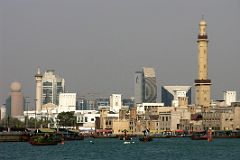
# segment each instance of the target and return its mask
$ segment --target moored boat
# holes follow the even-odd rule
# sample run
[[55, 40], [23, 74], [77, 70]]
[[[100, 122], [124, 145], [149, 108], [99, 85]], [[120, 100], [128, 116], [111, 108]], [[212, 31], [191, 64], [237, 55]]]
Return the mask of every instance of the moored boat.
[[213, 131], [213, 135], [212, 133], [213, 138], [240, 138], [240, 130], [234, 130], [236, 131], [232, 130], [225, 130], [227, 131], [221, 130], [217, 130], [219, 131]]
[[33, 145], [57, 145], [59, 143], [58, 140], [55, 139], [55, 136], [47, 134], [44, 135], [40, 134], [39, 135], [35, 135], [30, 138], [29, 143]]
[[127, 135], [127, 131], [128, 132], [125, 128], [122, 132], [125, 134], [120, 136], [120, 140], [131, 140], [131, 138]]
[[149, 142], [153, 140], [153, 139], [149, 134], [150, 130], [148, 129], [147, 129], [143, 131], [144, 135], [144, 136], [139, 138], [139, 140], [145, 142]]
[[39, 129], [38, 129], [34, 131], [34, 135], [32, 135], [29, 139], [29, 143], [33, 145], [57, 145], [59, 143], [63, 143], [63, 135], [59, 133], [52, 129], [45, 128], [41, 128]]
[[208, 140], [209, 137], [206, 131], [197, 131], [193, 132], [193, 133], [191, 137], [192, 140]]
[[145, 142], [149, 142], [153, 140], [153, 138], [149, 136], [143, 136], [145, 137], [140, 137], [139, 140]]
[[59, 134], [60, 132], [63, 136], [63, 138], [65, 141], [80, 140], [84, 140], [84, 134], [83, 136], [80, 132], [79, 134], [79, 131], [75, 130], [61, 129], [59, 129]]

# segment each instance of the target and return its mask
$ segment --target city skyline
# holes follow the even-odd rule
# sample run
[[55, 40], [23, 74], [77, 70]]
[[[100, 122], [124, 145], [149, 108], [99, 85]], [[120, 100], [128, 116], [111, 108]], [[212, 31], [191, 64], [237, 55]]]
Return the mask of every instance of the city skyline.
[[24, 96], [35, 95], [34, 75], [38, 65], [42, 71], [53, 69], [66, 80], [66, 91], [77, 92], [82, 96], [92, 92], [97, 92], [104, 96], [114, 93], [120, 93], [127, 97], [134, 96], [134, 73], [140, 68], [147, 66], [155, 68], [159, 99], [161, 86], [168, 85], [194, 85], [194, 80], [197, 76], [197, 45], [198, 25], [203, 13], [208, 24], [209, 48], [209, 77], [212, 81], [212, 99], [223, 99], [223, 90], [233, 90], [240, 91], [238, 79], [240, 78], [237, 69], [240, 47], [240, 36], [238, 30], [240, 26], [240, 2], [236, 1], [227, 2], [223, 1], [208, 1], [194, 2], [186, 0], [181, 2], [175, 1], [171, 2], [143, 1], [124, 1], [120, 2], [104, 1], [83, 2], [71, 1], [43, 1], [35, 2], [25, 0], [21, 1], [0, 2], [1, 15], [0, 32], [0, 69], [0, 99], [3, 104], [10, 91], [9, 86], [14, 80], [22, 83]]

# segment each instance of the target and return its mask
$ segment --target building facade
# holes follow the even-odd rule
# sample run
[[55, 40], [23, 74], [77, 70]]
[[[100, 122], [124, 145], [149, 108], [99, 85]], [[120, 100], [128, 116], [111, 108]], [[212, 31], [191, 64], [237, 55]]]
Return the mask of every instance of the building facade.
[[122, 106], [122, 98], [121, 94], [112, 94], [110, 97], [110, 111], [112, 111], [118, 113]]
[[65, 80], [59, 76], [55, 74], [55, 71], [53, 70], [48, 70], [43, 74], [42, 81], [42, 102], [43, 104], [52, 103], [58, 105], [59, 103], [59, 97], [60, 93], [64, 93], [65, 91]]
[[142, 71], [139, 71], [135, 72], [135, 104], [146, 103], [156, 103], [157, 96], [157, 92], [156, 77], [154, 68], [147, 67], [143, 67]]
[[75, 111], [76, 109], [76, 95], [78, 94], [74, 93], [60, 93], [59, 96], [59, 108], [60, 108], [70, 111]]
[[230, 106], [232, 102], [236, 102], [236, 99], [237, 95], [236, 91], [224, 91], [224, 98], [225, 104], [226, 106]]
[[17, 82], [13, 82], [12, 84], [11, 82], [10, 88], [11, 90], [10, 95], [6, 100], [6, 113], [7, 115], [12, 117], [19, 118], [21, 116], [23, 116], [23, 114], [25, 103], [24, 97], [22, 91], [21, 92], [22, 87], [21, 83]]
[[143, 103], [143, 73], [141, 71], [137, 71], [136, 73], [135, 71], [135, 75], [134, 88], [135, 86], [134, 90], [135, 88], [134, 92], [135, 90], [135, 95], [134, 100], [135, 98], [135, 104], [138, 104]]

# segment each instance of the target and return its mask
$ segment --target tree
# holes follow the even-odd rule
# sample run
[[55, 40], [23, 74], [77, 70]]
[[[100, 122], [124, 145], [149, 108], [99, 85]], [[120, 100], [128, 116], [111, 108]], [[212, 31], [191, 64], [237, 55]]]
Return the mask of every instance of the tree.
[[67, 126], [74, 126], [76, 123], [76, 117], [74, 116], [74, 112], [62, 112], [58, 114], [57, 119], [60, 121], [58, 121], [60, 126], [66, 127]]

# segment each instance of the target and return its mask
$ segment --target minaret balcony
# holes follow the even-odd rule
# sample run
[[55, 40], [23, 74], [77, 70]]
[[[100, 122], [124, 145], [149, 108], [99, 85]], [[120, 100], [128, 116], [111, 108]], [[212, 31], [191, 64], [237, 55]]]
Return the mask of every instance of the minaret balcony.
[[203, 85], [207, 85], [211, 84], [211, 80], [209, 79], [195, 79], [195, 83], [196, 85], [200, 84], [198, 85], [202, 84]]
[[208, 36], [206, 35], [198, 35], [198, 39], [208, 39]]

